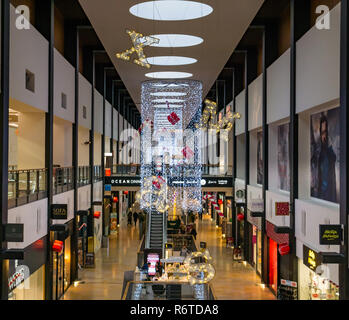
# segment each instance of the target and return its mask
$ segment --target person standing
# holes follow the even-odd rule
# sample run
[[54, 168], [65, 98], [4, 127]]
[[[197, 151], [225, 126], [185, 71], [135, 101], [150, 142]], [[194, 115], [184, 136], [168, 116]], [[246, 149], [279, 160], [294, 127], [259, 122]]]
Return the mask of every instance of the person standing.
[[135, 211], [133, 214], [133, 220], [134, 218], [135, 227], [137, 225], [138, 215], [139, 214]]

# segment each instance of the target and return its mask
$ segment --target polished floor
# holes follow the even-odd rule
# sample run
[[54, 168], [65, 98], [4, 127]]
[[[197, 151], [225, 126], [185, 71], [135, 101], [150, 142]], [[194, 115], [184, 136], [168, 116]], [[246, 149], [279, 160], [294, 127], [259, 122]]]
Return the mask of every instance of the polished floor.
[[[119, 300], [121, 297], [124, 272], [134, 270], [137, 257], [136, 253], [138, 248], [139, 242], [138, 228], [127, 226], [124, 221], [119, 229], [118, 234], [110, 237], [109, 250], [105, 248], [100, 249], [96, 256], [96, 264], [94, 269], [86, 269], [79, 271], [79, 278], [84, 282], [75, 287], [72, 285], [62, 299], [69, 300]], [[215, 228], [215, 224], [208, 219], [204, 219], [202, 222], [198, 222], [198, 233], [197, 242], [203, 241], [207, 242], [208, 248], [213, 258], [214, 265], [216, 270], [216, 275], [211, 284], [215, 295], [217, 299], [226, 300], [268, 300], [275, 299], [274, 295], [266, 288], [260, 286], [260, 280], [253, 269], [249, 266], [232, 260], [232, 248], [226, 248], [225, 243], [221, 238], [220, 230]]]

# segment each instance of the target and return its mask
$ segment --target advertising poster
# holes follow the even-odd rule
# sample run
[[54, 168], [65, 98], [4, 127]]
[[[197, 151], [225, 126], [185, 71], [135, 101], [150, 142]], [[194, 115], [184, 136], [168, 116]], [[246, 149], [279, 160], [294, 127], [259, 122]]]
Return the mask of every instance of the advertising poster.
[[262, 184], [263, 182], [263, 134], [262, 132], [258, 132], [257, 135], [257, 184]]
[[286, 124], [278, 126], [278, 189], [286, 191], [290, 191], [290, 179], [289, 156], [289, 124]]
[[339, 107], [328, 111], [315, 114], [311, 116], [310, 135], [311, 133], [311, 196], [317, 198], [331, 202], [339, 203], [339, 156], [340, 140], [339, 117]]

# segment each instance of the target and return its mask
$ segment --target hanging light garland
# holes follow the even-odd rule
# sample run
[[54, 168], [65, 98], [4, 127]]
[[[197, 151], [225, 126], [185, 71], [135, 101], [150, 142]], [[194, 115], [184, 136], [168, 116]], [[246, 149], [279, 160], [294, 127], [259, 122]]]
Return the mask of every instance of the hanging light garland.
[[151, 68], [151, 66], [148, 62], [146, 56], [144, 52], [144, 47], [149, 46], [153, 44], [158, 44], [160, 40], [156, 38], [148, 36], [144, 36], [144, 35], [133, 30], [133, 31], [126, 30], [126, 33], [130, 36], [133, 46], [129, 49], [121, 53], [116, 53], [116, 57], [125, 61], [130, 61], [130, 56], [134, 53], [138, 54], [138, 59], [134, 59], [133, 62], [136, 64], [149, 69]]

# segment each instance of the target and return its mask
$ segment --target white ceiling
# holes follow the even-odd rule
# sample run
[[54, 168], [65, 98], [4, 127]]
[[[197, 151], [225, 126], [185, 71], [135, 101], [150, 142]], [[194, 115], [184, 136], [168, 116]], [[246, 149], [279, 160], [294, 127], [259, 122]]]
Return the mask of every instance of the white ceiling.
[[[203, 81], [203, 98], [207, 94], [253, 19], [265, 0], [195, 0], [210, 5], [214, 9], [212, 13], [204, 18], [182, 21], [154, 21], [135, 17], [129, 11], [130, 7], [146, 0], [79, 0], [80, 3], [123, 81], [136, 105], [140, 110], [141, 82], [150, 79], [144, 76], [147, 72], [166, 71], [176, 71], [192, 73], [194, 77], [188, 78]], [[145, 35], [172, 33], [198, 36], [204, 39], [203, 43], [196, 46], [180, 48], [165, 48], [147, 47], [143, 50], [148, 57], [173, 55], [194, 58], [199, 61], [194, 64], [179, 66], [152, 66], [150, 70], [116, 58], [115, 54], [131, 48], [132, 44], [129, 37], [126, 33], [126, 29], [134, 30]]]

